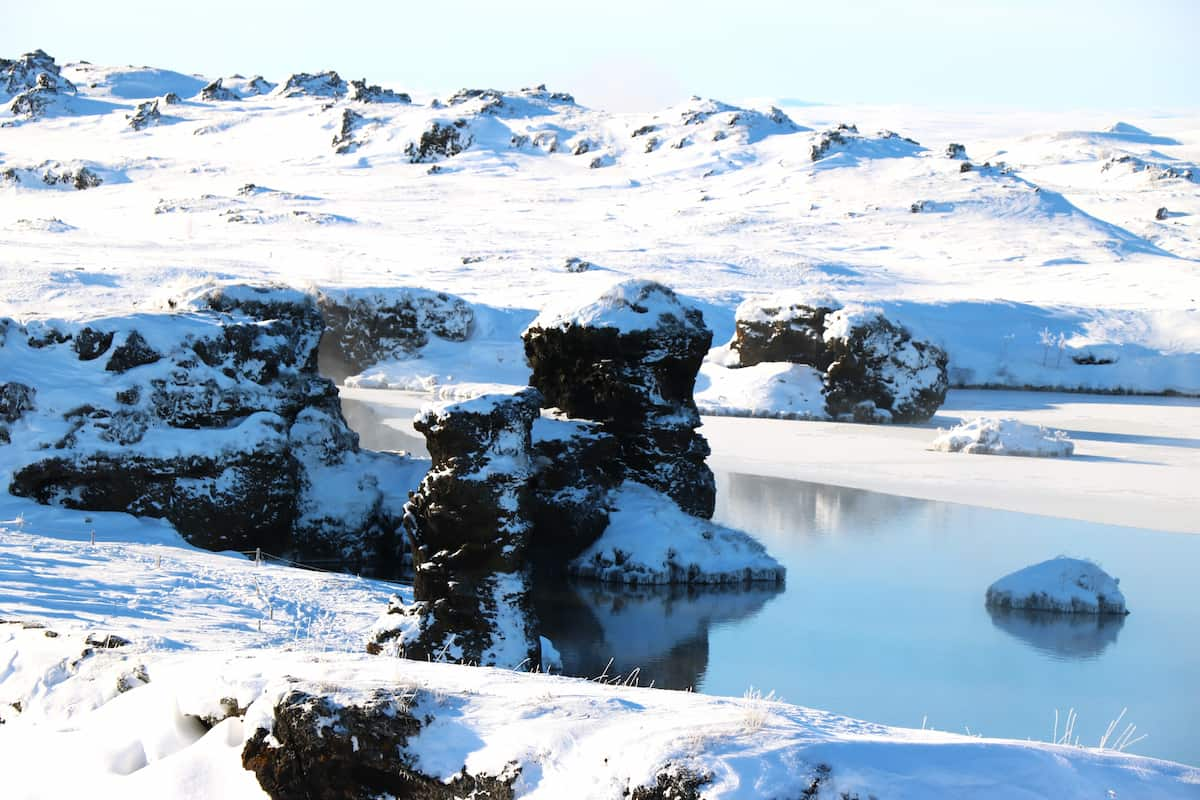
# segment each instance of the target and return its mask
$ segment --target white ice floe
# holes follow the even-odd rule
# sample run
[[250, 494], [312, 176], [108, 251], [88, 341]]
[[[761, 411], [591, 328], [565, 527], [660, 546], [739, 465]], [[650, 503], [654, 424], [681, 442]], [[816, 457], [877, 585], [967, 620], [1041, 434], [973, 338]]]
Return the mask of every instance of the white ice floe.
[[1124, 596], [1119, 588], [1119, 581], [1090, 561], [1061, 556], [1020, 570], [1003, 577], [987, 589], [986, 604], [991, 607], [1089, 614], [1128, 614]]
[[611, 582], [635, 584], [698, 583], [706, 584], [759, 581], [778, 582], [784, 579], [786, 569], [767, 553], [763, 546], [747, 534], [686, 514], [668, 497], [639, 483], [627, 481], [617, 490], [614, 510], [604, 534], [569, 565], [568, 570], [575, 575]]
[[1002, 419], [987, 417], [976, 417], [947, 430], [941, 431], [929, 448], [936, 451], [984, 454], [1047, 457], [1064, 457], [1074, 454], [1074, 443], [1064, 431], [1050, 430], [1042, 426], [1024, 423], [1014, 419]]

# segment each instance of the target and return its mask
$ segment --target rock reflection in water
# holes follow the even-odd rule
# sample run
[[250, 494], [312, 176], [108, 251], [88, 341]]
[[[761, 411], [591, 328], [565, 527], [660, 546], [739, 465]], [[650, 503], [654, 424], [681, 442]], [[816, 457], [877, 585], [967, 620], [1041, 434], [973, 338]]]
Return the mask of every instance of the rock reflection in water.
[[564, 674], [595, 678], [607, 668], [609, 675], [628, 675], [637, 669], [639, 685], [678, 689], [698, 687], [709, 664], [709, 630], [716, 625], [742, 620], [757, 614], [770, 599], [784, 590], [782, 586], [763, 584], [728, 586], [630, 586], [581, 582], [561, 583], [552, 586], [540, 585], [535, 601], [544, 632], [562, 655]]
[[988, 611], [994, 626], [1036, 650], [1051, 656], [1057, 660], [1088, 660], [1098, 658], [1108, 646], [1115, 643], [1126, 619], [1124, 615], [1069, 614], [1021, 609], [1005, 609], [988, 607]]

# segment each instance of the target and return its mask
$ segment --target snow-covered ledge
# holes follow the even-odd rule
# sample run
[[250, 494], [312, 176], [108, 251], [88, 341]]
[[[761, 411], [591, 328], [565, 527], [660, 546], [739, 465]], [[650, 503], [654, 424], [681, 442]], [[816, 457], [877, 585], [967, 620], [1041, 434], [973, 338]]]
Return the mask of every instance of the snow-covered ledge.
[[1128, 614], [1124, 596], [1119, 588], [1119, 580], [1111, 576], [1091, 561], [1060, 556], [1019, 570], [996, 581], [987, 589], [986, 602], [988, 607], [1087, 614]]

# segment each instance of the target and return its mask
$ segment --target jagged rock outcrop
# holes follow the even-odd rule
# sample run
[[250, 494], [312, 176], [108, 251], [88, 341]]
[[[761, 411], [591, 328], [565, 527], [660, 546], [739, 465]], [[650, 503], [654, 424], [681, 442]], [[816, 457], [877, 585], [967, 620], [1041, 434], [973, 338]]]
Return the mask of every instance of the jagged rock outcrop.
[[12, 98], [9, 108], [14, 116], [31, 119], [43, 116], [63, 97], [76, 94], [76, 88], [70, 81], [61, 76], [60, 68], [52, 57], [39, 49], [15, 59], [0, 59], [0, 93], [6, 98]]
[[325, 328], [320, 347], [322, 373], [338, 379], [355, 374], [380, 361], [414, 357], [434, 336], [448, 341], [461, 342], [469, 337], [474, 321], [474, 312], [469, 304], [457, 296], [420, 289], [402, 288], [375, 288], [347, 290], [328, 289], [317, 293], [316, 302], [324, 320]]
[[685, 304], [668, 288], [652, 281], [628, 280], [612, 288], [595, 301], [569, 312], [539, 316], [524, 334], [526, 356], [532, 369], [530, 383], [542, 393], [548, 406], [559, 408], [569, 417], [598, 421], [617, 439], [627, 478], [664, 492], [692, 515], [710, 517], [715, 497], [714, 479], [705, 462], [710, 448], [696, 430], [701, 421], [693, 399], [694, 381], [713, 338], [699, 310]]
[[217, 78], [206, 85], [201, 89], [200, 96], [203, 101], [216, 102], [223, 102], [236, 101], [242, 99], [240, 95], [234, 91], [225, 87], [224, 82], [222, 78]]
[[418, 141], [408, 143], [403, 151], [409, 159], [410, 163], [427, 163], [455, 156], [469, 148], [474, 140], [466, 119], [461, 118], [453, 120], [435, 120], [423, 131]]
[[[25, 412], [34, 410], [34, 399], [36, 392], [32, 387], [18, 382], [0, 383], [0, 445], [8, 444], [10, 440], [10, 434], [7, 426], [17, 421]], [[0, 342], [3, 341], [4, 328], [0, 328]]]
[[144, 314], [31, 330], [25, 348], [0, 349], [0, 359], [35, 358], [55, 366], [44, 379], [52, 397], [71, 396], [61, 384], [85, 386], [71, 406], [44, 404], [37, 429], [26, 432], [10, 492], [78, 509], [118, 511], [168, 519], [193, 544], [214, 549], [254, 549], [343, 559], [356, 564], [398, 563], [404, 554], [397, 532], [405, 488], [414, 484], [417, 470], [403, 457], [363, 452], [342, 418], [334, 385], [317, 372], [317, 353], [324, 322], [312, 298], [287, 289], [230, 286], [197, 290], [171, 302], [186, 314]]
[[868, 422], [918, 422], [928, 420], [943, 403], [948, 386], [946, 351], [932, 343], [914, 339], [908, 329], [887, 319], [880, 310], [858, 306], [845, 307], [833, 298], [814, 297], [781, 302], [777, 299], [744, 302], [736, 312], [735, 335], [730, 347], [739, 355], [739, 366], [748, 367], [767, 362], [786, 362], [809, 365], [824, 373], [825, 409], [830, 416]]
[[78, 190], [93, 188], [102, 184], [104, 180], [90, 168], [82, 165], [76, 166], [65, 165], [55, 161], [47, 161], [35, 167], [27, 168], [8, 167], [0, 171], [0, 183], [20, 185], [28, 181], [35, 185], [39, 182], [47, 186], [68, 185]]
[[539, 413], [541, 396], [531, 388], [510, 395], [495, 394], [424, 411], [413, 424], [426, 438], [433, 466], [405, 508], [404, 525], [410, 544], [414, 567], [414, 605], [394, 604], [375, 638], [376, 649], [393, 641], [405, 657], [508, 666], [540, 663], [540, 646], [529, 596], [530, 571], [528, 562], [532, 509], [531, 481], [535, 466], [530, 430]]
[[945, 154], [946, 158], [963, 160], [967, 159], [966, 147], [960, 143], [949, 143], [946, 148]]
[[223, 102], [236, 101], [255, 96], [268, 94], [276, 88], [276, 84], [268, 82], [260, 74], [247, 79], [240, 75], [236, 74], [228, 77], [217, 78], [202, 88], [200, 94], [201, 100], [213, 102]]
[[365, 119], [363, 115], [351, 109], [343, 109], [340, 127], [332, 139], [331, 143], [337, 154], [345, 154], [353, 152], [363, 143], [354, 133], [361, 127]]
[[139, 103], [132, 115], [127, 115], [128, 127], [138, 131], [159, 123], [162, 117], [159, 107], [159, 98]]
[[260, 727], [247, 740], [242, 753], [242, 767], [254, 773], [264, 791], [274, 800], [310, 800], [314, 798], [339, 798], [345, 800], [370, 800], [383, 796], [423, 800], [452, 800], [466, 797], [495, 800], [511, 800], [519, 769], [511, 764], [498, 775], [460, 773], [450, 776], [429, 775], [418, 770], [418, 758], [407, 748], [433, 717], [417, 715], [420, 695], [400, 689], [377, 689], [367, 692], [330, 694], [328, 687], [305, 685], [287, 691], [275, 704], [268, 728]]
[[348, 93], [348, 83], [340, 77], [336, 71], [326, 71], [314, 74], [306, 73], [296, 73], [291, 75], [282, 87], [278, 90], [280, 95], [284, 97], [309, 97], [342, 98]]
[[410, 104], [412, 100], [409, 94], [386, 89], [376, 85], [368, 85], [365, 79], [350, 81], [349, 100], [366, 103], [393, 103]]

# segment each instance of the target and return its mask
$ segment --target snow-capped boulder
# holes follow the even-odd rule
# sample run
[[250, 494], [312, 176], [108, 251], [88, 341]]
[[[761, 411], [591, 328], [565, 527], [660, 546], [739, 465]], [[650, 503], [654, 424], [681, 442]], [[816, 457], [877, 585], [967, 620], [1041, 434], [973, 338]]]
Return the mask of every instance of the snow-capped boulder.
[[411, 163], [428, 163], [455, 156], [469, 148], [474, 141], [466, 119], [459, 118], [452, 120], [434, 120], [429, 123], [417, 141], [409, 142], [403, 151]]
[[929, 342], [914, 339], [908, 329], [887, 319], [879, 309], [857, 305], [844, 306], [832, 297], [800, 296], [746, 301], [736, 309], [735, 336], [730, 345], [743, 368], [766, 363], [785, 362], [813, 367], [824, 375], [825, 412], [829, 417], [869, 422], [889, 421], [916, 422], [929, 420], [943, 402], [948, 386], [946, 351]]
[[531, 384], [542, 393], [548, 406], [561, 409], [568, 417], [599, 421], [618, 441], [627, 477], [665, 492], [691, 514], [710, 518], [715, 502], [715, 481], [705, 462], [710, 448], [696, 429], [701, 424], [693, 395], [698, 369], [712, 342], [700, 311], [681, 300], [672, 290], [655, 282], [635, 279], [621, 282], [592, 301], [578, 307], [543, 312], [523, 334], [526, 355], [532, 369]]
[[1065, 457], [1074, 454], [1074, 443], [1064, 431], [1049, 430], [1042, 426], [1023, 423], [1014, 419], [1000, 419], [985, 417], [978, 417], [941, 432], [930, 445], [930, 450], [965, 453], [1046, 457]]
[[240, 75], [236, 74], [231, 76], [217, 78], [203, 87], [200, 92], [200, 98], [205, 101], [216, 102], [224, 102], [241, 100], [250, 97], [269, 94], [276, 88], [276, 84], [266, 81], [260, 74], [247, 79]]
[[231, 89], [224, 87], [224, 78], [217, 78], [204, 86], [201, 90], [200, 95], [201, 100], [212, 102], [223, 102], [236, 101], [242, 99], [240, 95]]
[[690, 99], [656, 114], [652, 121], [638, 126], [631, 133], [632, 138], [645, 137], [644, 152], [651, 152], [669, 143], [671, 148], [678, 149], [694, 144], [728, 140], [743, 144], [752, 144], [770, 136], [806, 130], [792, 121], [782, 110], [772, 107], [766, 112], [743, 108], [716, 100], [692, 95]]
[[469, 773], [465, 768], [448, 776], [426, 774], [418, 767], [419, 757], [409, 745], [433, 720], [438, 707], [421, 693], [400, 687], [360, 689], [313, 682], [289, 686], [285, 692], [270, 692], [245, 711], [249, 723], [259, 726], [248, 734], [242, 753], [242, 766], [254, 774], [265, 794], [277, 800], [296, 798], [347, 798], [404, 797], [449, 800], [460, 797], [511, 798], [519, 770], [511, 765], [495, 776]]
[[47, 161], [35, 167], [10, 167], [0, 170], [0, 184], [18, 185], [32, 187], [72, 188], [79, 190], [97, 187], [103, 183], [103, 178], [92, 168], [81, 163], [66, 164], [56, 161]]
[[868, 307], [845, 307], [834, 312], [825, 319], [824, 340], [830, 359], [826, 370], [826, 409], [833, 418], [852, 418], [858, 421], [922, 422], [931, 418], [944, 401], [948, 385], [947, 367], [948, 358], [944, 350], [931, 343], [914, 339], [906, 328], [888, 320], [880, 310]]
[[283, 85], [276, 90], [281, 97], [304, 97], [341, 98], [348, 93], [348, 84], [334, 71], [326, 71], [314, 74], [306, 73], [296, 73], [291, 75]]
[[462, 342], [469, 337], [475, 319], [471, 305], [457, 296], [421, 289], [389, 288], [324, 289], [317, 292], [316, 303], [324, 319], [325, 329], [320, 348], [322, 371], [337, 378], [358, 373], [381, 361], [415, 357], [433, 336], [447, 341]]
[[633, 584], [722, 584], [760, 582], [776, 583], [784, 581], [785, 569], [767, 553], [762, 545], [747, 534], [686, 514], [663, 493], [628, 480], [621, 487], [614, 500], [614, 508], [604, 534], [568, 565], [570, 574], [602, 581]]
[[1128, 614], [1124, 596], [1119, 588], [1119, 581], [1090, 561], [1061, 556], [1017, 571], [998, 580], [989, 587], [986, 594], [986, 604], [993, 608], [1030, 610], [1085, 614]]
[[45, 503], [166, 518], [193, 544], [212, 549], [254, 549], [344, 559], [360, 564], [401, 559], [395, 534], [406, 489], [415, 483], [416, 471], [403, 457], [362, 453], [340, 414], [335, 387], [317, 372], [317, 349], [324, 321], [311, 298], [300, 291], [227, 285], [195, 289], [169, 301], [173, 311], [96, 319], [86, 323], [31, 324], [0, 353], [3, 373], [17, 375], [38, 394], [37, 424], [13, 433], [14, 471], [10, 492]]
[[393, 609], [393, 628], [381, 627], [374, 640], [377, 649], [391, 643], [406, 657], [424, 660], [444, 657], [452, 661], [513, 667], [527, 660], [538, 664], [539, 641], [529, 598], [528, 550], [531, 532], [531, 479], [535, 468], [530, 428], [539, 414], [540, 395], [531, 388], [512, 394], [490, 394], [460, 403], [427, 407], [413, 422], [417, 430], [425, 435], [433, 466], [405, 507], [404, 523], [414, 563], [414, 604]]

